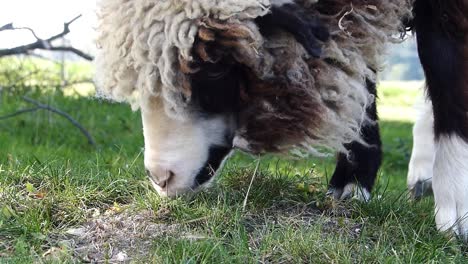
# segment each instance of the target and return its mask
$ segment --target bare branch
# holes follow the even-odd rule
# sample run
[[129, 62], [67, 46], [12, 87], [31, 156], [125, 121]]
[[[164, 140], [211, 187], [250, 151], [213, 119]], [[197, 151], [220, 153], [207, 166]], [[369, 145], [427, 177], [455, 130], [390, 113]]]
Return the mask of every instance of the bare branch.
[[11, 30], [26, 30], [30, 31], [30, 33], [37, 39], [35, 40], [40, 40], [40, 39], [32, 28], [26, 27], [12, 27]]
[[63, 37], [69, 33], [70, 33], [70, 31], [69, 26], [75, 21], [81, 17], [82, 15], [80, 14], [68, 22], [66, 22], [64, 23], [64, 27], [62, 32], [51, 37], [45, 40], [46, 41], [49, 43], [57, 39], [59, 39]]
[[12, 23], [7, 24], [1, 27], [0, 31], [5, 30], [11, 30], [20, 29], [29, 30], [33, 35], [36, 39], [36, 41], [32, 43], [12, 48], [6, 49], [0, 49], [0, 57], [5, 56], [17, 55], [22, 54], [30, 54], [31, 51], [38, 49], [45, 50], [60, 51], [64, 51], [71, 52], [84, 59], [89, 60], [93, 60], [93, 56], [71, 46], [55, 46], [51, 43], [55, 40], [62, 38], [71, 32], [69, 26], [83, 15], [80, 14], [71, 20], [64, 23], [63, 31], [46, 39], [42, 39], [37, 36], [33, 29], [27, 27], [15, 28]]
[[13, 24], [14, 23], [10, 23], [6, 24], [1, 27], [0, 26], [0, 31], [8, 30], [12, 30], [14, 29]]
[[65, 118], [76, 127], [80, 130], [83, 135], [87, 138], [89, 144], [93, 146], [97, 145], [96, 144], [93, 138], [89, 132], [77, 121], [67, 113], [58, 109], [42, 103], [25, 96], [22, 97], [23, 100], [36, 106], [37, 107], [31, 108], [23, 109], [8, 115], [2, 116], [1, 115], [0, 120], [4, 120], [10, 118], [26, 113], [33, 112], [40, 110], [46, 110], [52, 112], [61, 116]]
[[28, 97], [24, 96], [21, 98], [26, 101], [37, 106], [38, 107], [42, 109], [44, 109], [57, 114], [65, 118], [69, 121], [83, 133], [88, 140], [88, 144], [95, 146], [96, 144], [94, 140], [88, 131], [77, 121], [73, 118], [67, 113], [58, 109], [57, 109], [45, 104], [43, 104]]
[[19, 110], [15, 112], [4, 116], [0, 116], [0, 120], [3, 120], [17, 116], [25, 113], [34, 112], [42, 108], [38, 107], [33, 107], [35, 108], [30, 108]]

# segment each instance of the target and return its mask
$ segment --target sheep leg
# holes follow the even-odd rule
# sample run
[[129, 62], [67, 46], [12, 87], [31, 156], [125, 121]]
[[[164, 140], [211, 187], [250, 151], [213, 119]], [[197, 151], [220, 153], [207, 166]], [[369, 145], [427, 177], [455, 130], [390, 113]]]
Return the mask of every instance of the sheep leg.
[[[370, 200], [370, 193], [375, 181], [376, 176], [382, 160], [382, 152], [376, 105], [375, 100], [367, 109], [367, 114], [374, 122], [365, 125], [362, 129], [363, 138], [368, 145], [364, 145], [358, 142], [352, 142], [346, 146], [349, 154], [339, 153], [338, 155], [336, 167], [329, 184], [329, 189], [328, 194], [333, 196], [336, 199], [346, 199], [353, 196], [365, 201]], [[367, 90], [376, 97], [376, 84], [367, 80]]]
[[428, 99], [422, 98], [417, 107], [418, 109], [418, 116], [413, 127], [413, 145], [412, 152], [408, 168], [407, 185], [412, 197], [416, 199], [420, 198], [431, 191], [432, 191], [432, 182], [435, 152], [434, 139], [434, 133], [433, 129], [434, 123], [432, 105]]
[[414, 4], [414, 27], [417, 39], [419, 57], [425, 73], [428, 93], [432, 103], [434, 120], [435, 152], [432, 183], [435, 205], [435, 219], [437, 227], [440, 231], [449, 231], [468, 241], [468, 84], [468, 33], [468, 21], [466, 17], [468, 10], [468, 1], [460, 1], [416, 0]]

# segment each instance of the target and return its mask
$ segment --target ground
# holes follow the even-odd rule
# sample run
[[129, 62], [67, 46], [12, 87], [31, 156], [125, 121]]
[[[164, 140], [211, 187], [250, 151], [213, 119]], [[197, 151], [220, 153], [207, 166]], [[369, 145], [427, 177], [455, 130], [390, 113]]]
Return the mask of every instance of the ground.
[[[467, 246], [446, 234], [439, 234], [435, 228], [432, 196], [411, 202], [406, 189], [406, 175], [411, 146], [411, 130], [414, 113], [412, 105], [419, 91], [414, 83], [383, 83], [380, 88], [379, 106], [385, 157], [372, 200], [367, 204], [354, 200], [338, 203], [325, 196], [327, 179], [333, 171], [333, 158], [293, 160], [274, 156], [262, 157], [258, 174], [254, 181], [245, 208], [243, 204], [256, 163], [254, 158], [240, 153], [236, 154], [226, 166], [212, 189], [193, 196], [170, 201], [159, 198], [146, 179], [142, 158], [143, 141], [139, 113], [131, 111], [127, 105], [113, 104], [69, 93], [29, 92], [29, 96], [71, 113], [95, 138], [98, 147], [89, 146], [81, 133], [64, 119], [49, 112], [39, 111], [0, 121], [0, 263], [104, 262], [207, 263], [299, 263], [303, 262], [316, 263], [468, 263]], [[0, 116], [29, 105], [17, 97], [4, 91], [0, 99]]]

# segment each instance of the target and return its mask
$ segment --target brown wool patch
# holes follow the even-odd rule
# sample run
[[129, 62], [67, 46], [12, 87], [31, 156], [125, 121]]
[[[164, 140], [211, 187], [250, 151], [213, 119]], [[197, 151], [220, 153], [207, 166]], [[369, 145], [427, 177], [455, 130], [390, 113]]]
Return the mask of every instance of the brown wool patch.
[[[228, 20], [224, 21], [208, 18], [200, 20], [198, 34], [192, 52], [194, 65], [219, 61], [223, 58], [232, 56], [237, 63], [244, 66], [247, 86], [240, 91], [242, 104], [239, 120], [240, 126], [236, 135], [249, 143], [247, 150], [254, 153], [273, 152], [283, 152], [295, 147], [303, 147], [308, 144], [343, 150], [342, 144], [361, 139], [359, 133], [362, 123], [366, 122], [365, 109], [372, 101], [366, 89], [366, 79], [375, 80], [374, 70], [379, 68], [379, 57], [384, 45], [390, 38], [390, 33], [396, 33], [402, 28], [386, 25], [389, 21], [399, 24], [398, 1], [354, 1], [322, 0], [317, 4], [308, 6], [308, 11], [315, 16], [319, 16], [323, 22], [330, 30], [332, 38], [330, 42], [324, 43], [324, 57], [320, 59], [311, 58], [293, 36], [279, 30], [267, 38], [261, 36], [256, 28], [251, 24]], [[387, 20], [383, 12], [392, 11]]]

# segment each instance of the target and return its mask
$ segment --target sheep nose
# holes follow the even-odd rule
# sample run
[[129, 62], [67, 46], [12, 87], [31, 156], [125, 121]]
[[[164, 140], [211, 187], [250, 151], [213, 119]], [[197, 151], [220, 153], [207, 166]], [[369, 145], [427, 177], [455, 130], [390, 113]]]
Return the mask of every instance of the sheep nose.
[[158, 166], [150, 170], [146, 168], [146, 173], [155, 184], [162, 188], [164, 188], [175, 175], [172, 171], [162, 167]]

